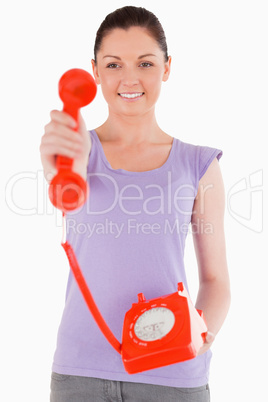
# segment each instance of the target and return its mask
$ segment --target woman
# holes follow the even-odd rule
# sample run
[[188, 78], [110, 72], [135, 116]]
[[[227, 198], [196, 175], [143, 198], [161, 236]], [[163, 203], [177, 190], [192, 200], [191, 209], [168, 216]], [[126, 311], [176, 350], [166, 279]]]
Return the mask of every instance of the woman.
[[208, 335], [197, 357], [187, 361], [131, 375], [125, 372], [120, 355], [116, 353], [100, 332], [85, 304], [73, 277], [69, 277], [65, 307], [58, 334], [57, 347], [54, 358], [51, 388], [51, 402], [67, 402], [116, 400], [121, 401], [209, 401], [208, 373], [211, 354], [210, 348], [225, 319], [230, 304], [230, 295], [223, 226], [224, 204], [224, 190], [218, 161], [222, 153], [216, 149], [188, 144], [165, 133], [157, 124], [154, 107], [160, 94], [162, 82], [168, 81], [172, 60], [168, 55], [164, 31], [158, 19], [146, 9], [128, 6], [117, 10], [106, 17], [97, 33], [92, 64], [95, 81], [100, 85], [109, 110], [108, 118], [101, 126], [88, 132], [80, 115], [79, 134], [73, 131], [75, 124], [71, 117], [60, 111], [51, 111], [51, 121], [46, 125], [40, 148], [44, 172], [48, 182], [56, 172], [55, 155], [60, 154], [74, 159], [73, 170], [88, 180], [90, 187], [89, 200], [81, 209], [67, 216], [67, 239], [72, 244], [80, 265], [98, 306], [111, 330], [120, 340], [125, 313], [136, 300], [136, 295], [142, 291], [148, 299], [175, 292], [177, 283], [182, 281], [187, 288], [186, 271], [183, 260], [184, 246], [189, 224], [191, 223], [199, 272], [200, 283], [196, 306], [204, 312], [208, 327]]

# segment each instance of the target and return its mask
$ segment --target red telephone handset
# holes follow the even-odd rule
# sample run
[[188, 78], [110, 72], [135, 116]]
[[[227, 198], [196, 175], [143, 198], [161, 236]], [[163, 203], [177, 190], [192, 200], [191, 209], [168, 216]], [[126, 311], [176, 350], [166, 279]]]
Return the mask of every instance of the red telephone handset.
[[[176, 363], [194, 358], [204, 342], [207, 330], [202, 311], [196, 310], [182, 282], [178, 283], [178, 292], [147, 301], [141, 292], [138, 296], [138, 303], [134, 303], [131, 309], [126, 313], [123, 327], [122, 344], [117, 340], [103, 318], [95, 302], [84, 278], [71, 245], [67, 241], [62, 244], [67, 256], [74, 276], [87, 305], [101, 331], [111, 345], [121, 356], [126, 371], [130, 374], [136, 373]], [[58, 173], [53, 179], [50, 185], [49, 192], [50, 199], [54, 206], [61, 210], [65, 219], [65, 212], [76, 209], [85, 202], [89, 191], [87, 184], [80, 176], [71, 170], [73, 161], [67, 157], [57, 156], [57, 163]], [[96, 94], [96, 85], [94, 79], [84, 70], [74, 69], [66, 72], [59, 81], [59, 92], [64, 104], [64, 110], [77, 120], [79, 109], [92, 101]]]
[[[87, 183], [80, 175], [72, 171], [73, 160], [67, 157], [58, 155], [56, 161], [56, 165], [58, 172], [51, 182], [49, 188], [49, 196], [51, 201], [54, 206], [65, 212], [73, 210], [80, 207], [84, 203], [88, 196], [89, 190]], [[93, 77], [87, 72], [81, 69], [71, 69], [64, 73], [59, 82], [59, 93], [60, 97], [63, 102], [63, 110], [72, 116], [77, 122], [77, 126], [76, 130], [78, 130], [78, 113], [80, 108], [85, 106], [92, 102], [97, 92], [97, 86]]]

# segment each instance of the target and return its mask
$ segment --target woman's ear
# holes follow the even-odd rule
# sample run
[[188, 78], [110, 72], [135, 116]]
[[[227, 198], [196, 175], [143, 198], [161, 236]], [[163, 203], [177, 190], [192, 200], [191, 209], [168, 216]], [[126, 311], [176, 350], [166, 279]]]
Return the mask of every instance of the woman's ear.
[[100, 84], [100, 78], [98, 73], [98, 69], [96, 63], [96, 62], [93, 58], [91, 61], [93, 73], [95, 80], [97, 84]]
[[170, 74], [171, 66], [171, 61], [172, 59], [170, 55], [168, 58], [168, 60], [165, 64], [165, 68], [163, 77], [162, 81], [166, 82], [168, 79]]

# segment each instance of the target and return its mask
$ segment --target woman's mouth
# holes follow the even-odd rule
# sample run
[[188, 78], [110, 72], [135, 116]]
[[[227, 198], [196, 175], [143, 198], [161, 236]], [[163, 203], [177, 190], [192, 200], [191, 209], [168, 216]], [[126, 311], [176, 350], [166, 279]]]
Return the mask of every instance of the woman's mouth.
[[118, 93], [118, 95], [124, 99], [129, 100], [137, 100], [141, 98], [144, 94], [144, 92], [126, 92], [124, 93]]

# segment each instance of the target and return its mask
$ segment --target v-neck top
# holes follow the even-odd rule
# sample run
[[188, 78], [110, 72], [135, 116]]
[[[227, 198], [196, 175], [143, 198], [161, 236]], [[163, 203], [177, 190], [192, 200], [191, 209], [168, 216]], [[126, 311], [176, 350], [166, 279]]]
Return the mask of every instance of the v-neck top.
[[132, 176], [141, 175], [150, 175], [159, 173], [162, 170], [168, 168], [172, 162], [173, 156], [175, 151], [174, 150], [176, 147], [177, 138], [173, 138], [173, 139], [170, 151], [167, 159], [162, 166], [159, 167], [154, 169], [143, 171], [129, 171], [124, 169], [118, 168], [120, 169], [114, 169], [111, 165], [107, 159], [103, 149], [103, 147], [99, 138], [98, 135], [95, 130], [92, 130], [91, 133], [95, 140], [96, 145], [98, 148], [100, 157], [107, 168], [116, 173]]

